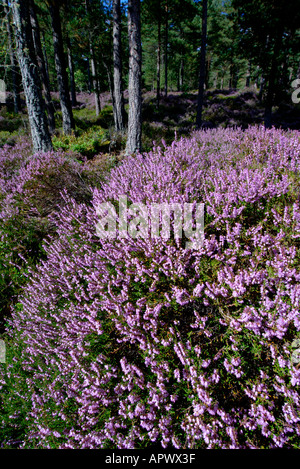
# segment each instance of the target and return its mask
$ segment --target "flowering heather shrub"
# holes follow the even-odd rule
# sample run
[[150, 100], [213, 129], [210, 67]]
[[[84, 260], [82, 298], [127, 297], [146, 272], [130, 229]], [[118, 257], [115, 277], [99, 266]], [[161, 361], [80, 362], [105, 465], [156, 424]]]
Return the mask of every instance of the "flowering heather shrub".
[[[54, 232], [55, 225], [48, 220], [48, 215], [56, 210], [57, 206], [64, 202], [60, 192], [64, 190], [73, 196], [78, 202], [87, 202], [91, 200], [91, 194], [89, 172], [86, 163], [82, 164], [62, 152], [32, 155], [31, 144], [25, 141], [12, 148], [6, 145], [0, 151], [0, 291], [0, 326], [8, 312], [9, 303], [19, 290], [19, 286], [24, 284], [28, 265], [34, 265], [43, 254], [42, 242], [46, 235]], [[93, 174], [94, 184], [96, 179]]]
[[[15, 307], [11, 323], [8, 365], [1, 367], [2, 431], [2, 447], [75, 448], [149, 448], [157, 445], [166, 448], [300, 448], [300, 369], [294, 346], [300, 335], [299, 303], [300, 297], [299, 251], [300, 219], [299, 185], [300, 145], [299, 133], [252, 128], [246, 131], [226, 129], [194, 133], [189, 139], [182, 139], [165, 148], [157, 148], [143, 156], [127, 157], [121, 165], [112, 170], [110, 180], [100, 189], [94, 189], [93, 207], [77, 202], [67, 194], [57, 220], [57, 237], [44, 245], [47, 258], [41, 262]], [[185, 249], [183, 239], [121, 238], [100, 240], [96, 236], [96, 207], [101, 201], [117, 202], [124, 193], [130, 202], [205, 202], [205, 242], [200, 250]]]

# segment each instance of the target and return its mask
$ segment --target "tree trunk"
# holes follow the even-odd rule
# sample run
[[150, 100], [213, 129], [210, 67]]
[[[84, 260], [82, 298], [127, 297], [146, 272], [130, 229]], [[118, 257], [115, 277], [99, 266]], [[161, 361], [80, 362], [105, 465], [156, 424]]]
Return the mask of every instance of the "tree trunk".
[[30, 20], [29, 4], [29, 0], [14, 0], [11, 4], [12, 8], [15, 32], [17, 51], [24, 89], [34, 150], [36, 152], [46, 152], [52, 150], [52, 146], [51, 137], [48, 129], [46, 116], [44, 110], [44, 106], [41, 88], [41, 84], [37, 65], [33, 50], [33, 45], [32, 32]]
[[102, 57], [103, 64], [106, 70], [108, 83], [109, 87], [110, 94], [113, 105], [114, 108], [114, 96], [113, 81], [111, 70], [109, 66], [107, 65], [106, 60]]
[[72, 53], [71, 48], [71, 44], [70, 39], [68, 35], [66, 35], [66, 39], [68, 56], [68, 62], [70, 79], [71, 97], [72, 106], [76, 106], [77, 105], [76, 92], [75, 82], [74, 73], [74, 67]]
[[280, 49], [280, 42], [282, 34], [278, 33], [275, 39], [274, 43], [274, 47], [271, 60], [271, 67], [269, 73], [265, 104], [264, 124], [265, 128], [270, 128], [272, 125], [272, 109], [274, 101], [275, 87], [276, 82], [275, 81], [278, 56], [278, 53]]
[[213, 80], [213, 88], [215, 89], [217, 88], [218, 78], [218, 72], [216, 72], [216, 73]]
[[[90, 30], [89, 31], [89, 43], [90, 61], [92, 76], [92, 81], [95, 100], [95, 111], [97, 116], [98, 116], [101, 110], [100, 92], [99, 87], [99, 82], [97, 74], [97, 69], [94, 49], [92, 37]], [[90, 0], [86, 0], [85, 5], [86, 8], [86, 12], [89, 16], [90, 12], [90, 3], [89, 5]]]
[[[270, 73], [265, 103], [264, 122], [265, 129], [266, 128], [270, 128], [272, 124], [272, 108], [273, 104], [274, 88], [275, 81], [274, 80], [274, 70], [273, 73]], [[272, 65], [271, 70], [273, 70], [273, 66]]]
[[30, 16], [33, 38], [34, 47], [43, 87], [46, 107], [48, 118], [48, 122], [49, 128], [51, 135], [55, 129], [55, 123], [54, 108], [53, 103], [51, 98], [49, 78], [46, 69], [42, 48], [40, 36], [40, 30], [36, 13], [35, 9], [34, 0], [30, 0]]
[[183, 86], [184, 68], [184, 62], [183, 55], [182, 55], [180, 60], [179, 73], [178, 87], [178, 91], [183, 91]]
[[49, 5], [49, 9], [51, 18], [52, 29], [56, 71], [60, 98], [60, 102], [62, 114], [63, 126], [63, 130], [64, 134], [70, 134], [75, 127], [73, 116], [68, 83], [68, 79], [66, 69], [66, 64], [63, 46], [63, 43], [59, 5], [56, 1], [52, 1]]
[[246, 88], [249, 88], [250, 87], [251, 79], [251, 64], [249, 60], [248, 65], [248, 66], [246, 78]]
[[51, 93], [51, 87], [50, 82], [49, 71], [48, 60], [46, 50], [45, 41], [45, 37], [43, 31], [42, 32], [43, 49], [43, 53], [45, 68], [46, 74], [48, 85], [49, 83], [49, 89]]
[[99, 88], [99, 84], [97, 76], [96, 64], [92, 42], [92, 40], [90, 40], [90, 59], [92, 76], [92, 80], [94, 93], [95, 101], [95, 110], [97, 117], [99, 114], [101, 109], [101, 105]]
[[164, 93], [166, 98], [168, 94], [168, 1], [166, 1], [165, 10], [165, 49], [164, 53], [165, 71], [165, 88]]
[[231, 61], [229, 69], [229, 89], [232, 89], [233, 85], [233, 81], [234, 69], [232, 61]]
[[230, 66], [230, 71], [229, 88], [232, 89], [236, 89], [237, 87], [238, 78], [237, 73], [237, 68], [233, 61], [233, 59]]
[[129, 95], [128, 135], [126, 147], [126, 154], [131, 154], [141, 151], [141, 122], [142, 118], [141, 77], [141, 61], [142, 57], [141, 40], [140, 9], [140, 0], [129, 0], [128, 5], [128, 25], [129, 47], [129, 83], [128, 87]]
[[199, 85], [197, 108], [196, 127], [200, 128], [202, 124], [202, 114], [204, 94], [204, 88], [206, 73], [205, 69], [206, 61], [206, 53], [207, 31], [207, 0], [203, 0], [202, 24], [201, 48], [200, 68]]
[[121, 47], [121, 17], [120, 0], [113, 0], [113, 60], [114, 70], [113, 79], [114, 83], [113, 92], [113, 107], [114, 115], [115, 131], [122, 131], [124, 128], [124, 102], [122, 84], [122, 70]]
[[236, 90], [238, 87], [238, 76], [237, 71], [235, 68], [235, 72], [233, 76], [233, 88]]
[[209, 88], [209, 78], [211, 67], [211, 56], [207, 59], [206, 63], [205, 80], [204, 90]]
[[88, 91], [90, 95], [92, 91], [92, 89], [91, 75], [90, 70], [90, 60], [88, 56], [87, 59], [87, 65], [88, 81]]
[[265, 80], [263, 76], [261, 74], [259, 82], [259, 91], [258, 98], [261, 104], [262, 100], [265, 87]]
[[160, 18], [161, 12], [161, 1], [159, 0], [158, 7], [158, 24], [157, 29], [158, 34], [157, 55], [157, 60], [156, 81], [156, 93], [157, 109], [159, 109], [160, 97], [160, 85], [161, 65], [161, 16]]
[[7, 24], [8, 44], [9, 52], [11, 69], [12, 81], [13, 92], [14, 112], [18, 113], [21, 108], [21, 104], [20, 99], [18, 87], [17, 68], [16, 60], [13, 48], [13, 40], [10, 20], [8, 0], [5, 0], [4, 5], [4, 9], [7, 20]]

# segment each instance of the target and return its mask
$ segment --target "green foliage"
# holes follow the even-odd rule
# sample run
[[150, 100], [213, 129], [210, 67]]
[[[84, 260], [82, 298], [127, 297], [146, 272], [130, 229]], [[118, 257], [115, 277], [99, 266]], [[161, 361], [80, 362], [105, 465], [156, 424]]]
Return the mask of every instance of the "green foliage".
[[15, 114], [14, 112], [9, 112], [6, 108], [4, 106], [0, 113], [0, 131], [13, 132], [19, 130], [23, 125], [24, 127], [24, 120], [25, 120], [23, 116], [19, 114]]
[[15, 141], [13, 137], [12, 136], [11, 132], [7, 131], [0, 131], [0, 147], [1, 147], [5, 144], [13, 144]]
[[86, 73], [84, 73], [84, 71], [80, 69], [76, 69], [74, 73], [75, 85], [76, 87], [80, 92], [87, 91], [87, 86]]
[[287, 3], [282, 0], [277, 0], [276, 2], [262, 1], [258, 2], [251, 0], [244, 1], [238, 0], [233, 0], [232, 3], [237, 12], [238, 32], [237, 39], [239, 47], [247, 58], [253, 65], [255, 64], [264, 80], [264, 88], [274, 95], [278, 102], [284, 96], [285, 92], [289, 91], [291, 76], [296, 78], [300, 58], [298, 45], [299, 41], [299, 23], [300, 19], [299, 6], [297, 1], [291, 1]]

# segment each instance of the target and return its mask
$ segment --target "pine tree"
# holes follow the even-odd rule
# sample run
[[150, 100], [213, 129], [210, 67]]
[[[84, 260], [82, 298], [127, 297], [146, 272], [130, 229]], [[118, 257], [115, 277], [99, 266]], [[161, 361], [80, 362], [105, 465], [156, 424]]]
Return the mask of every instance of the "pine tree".
[[68, 59], [68, 63], [70, 79], [71, 97], [72, 106], [76, 106], [77, 105], [76, 92], [75, 82], [74, 73], [74, 65], [71, 47], [71, 42], [69, 37], [67, 33], [66, 36], [66, 40]]
[[89, 22], [88, 26], [89, 42], [89, 56], [91, 68], [92, 80], [95, 102], [96, 115], [98, 116], [100, 112], [101, 108], [100, 92], [99, 85], [99, 81], [97, 71], [97, 65], [95, 52], [93, 38], [91, 31], [92, 26], [91, 21], [91, 6], [90, 4], [91, 0], [85, 0], [86, 11], [88, 18], [88, 22]]

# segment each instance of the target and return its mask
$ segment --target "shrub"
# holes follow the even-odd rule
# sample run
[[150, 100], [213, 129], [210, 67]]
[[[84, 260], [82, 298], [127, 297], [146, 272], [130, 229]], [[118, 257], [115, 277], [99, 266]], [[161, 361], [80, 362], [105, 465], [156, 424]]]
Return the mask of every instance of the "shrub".
[[[110, 179], [102, 188], [94, 190], [93, 207], [77, 202], [67, 194], [56, 223], [58, 236], [44, 245], [47, 256], [32, 277], [14, 310], [9, 332], [9, 354], [14, 355], [2, 369], [1, 382], [2, 415], [3, 446], [50, 448], [149, 448], [156, 446], [180, 448], [299, 448], [300, 401], [299, 397], [300, 371], [293, 350], [300, 335], [299, 306], [299, 252], [300, 218], [299, 183], [300, 146], [299, 133], [252, 128], [244, 132], [238, 129], [196, 132], [188, 139], [173, 142], [172, 146], [155, 149], [144, 156], [128, 157], [112, 171]], [[124, 238], [98, 239], [96, 235], [96, 207], [103, 201], [117, 202], [124, 193], [130, 202], [205, 202], [205, 239], [201, 250], [185, 249], [182, 239]]]

